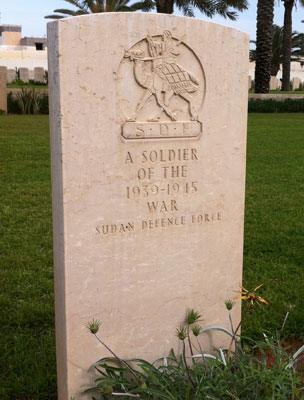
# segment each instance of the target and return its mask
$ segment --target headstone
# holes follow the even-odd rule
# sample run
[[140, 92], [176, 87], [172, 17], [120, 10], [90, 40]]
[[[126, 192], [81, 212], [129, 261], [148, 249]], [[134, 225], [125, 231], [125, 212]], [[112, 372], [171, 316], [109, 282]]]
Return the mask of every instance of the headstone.
[[271, 76], [270, 83], [270, 90], [278, 90], [279, 88], [279, 82], [278, 78], [274, 77], [276, 76]]
[[17, 77], [16, 70], [14, 69], [7, 69], [7, 83], [11, 83], [15, 81]]
[[[88, 368], [100, 357], [108, 355], [87, 331], [86, 325], [93, 317], [102, 320], [102, 339], [123, 358], [143, 358], [151, 360], [168, 355], [170, 349], [177, 346], [176, 329], [183, 320], [186, 309], [192, 307], [203, 314], [204, 324], [220, 324], [229, 327], [224, 301], [235, 297], [242, 280], [245, 162], [245, 151], [248, 93], [248, 36], [236, 30], [194, 19], [157, 14], [131, 13], [108, 13], [52, 22], [48, 24], [49, 74], [51, 110], [53, 201], [58, 384], [60, 399], [81, 398], [80, 393], [88, 383]], [[240, 321], [240, 306], [239, 301], [233, 310], [233, 318], [236, 324]], [[229, 346], [222, 336], [209, 338], [211, 342]], [[223, 53], [230, 54], [231, 63], [223, 63]]]
[[45, 81], [45, 73], [44, 68], [40, 67], [35, 67], [34, 70], [34, 81], [38, 83], [44, 83]]
[[292, 79], [292, 90], [294, 91], [300, 89], [301, 83], [301, 79], [296, 77]]
[[248, 79], [248, 90], [251, 90], [252, 88], [252, 78], [249, 74]]
[[7, 113], [7, 72], [7, 68], [3, 66], [0, 66], [0, 112], [4, 112]]
[[27, 68], [19, 68], [19, 79], [22, 81], [26, 83], [29, 82], [29, 69]]
[[33, 81], [34, 79], [34, 69], [29, 69], [29, 80]]

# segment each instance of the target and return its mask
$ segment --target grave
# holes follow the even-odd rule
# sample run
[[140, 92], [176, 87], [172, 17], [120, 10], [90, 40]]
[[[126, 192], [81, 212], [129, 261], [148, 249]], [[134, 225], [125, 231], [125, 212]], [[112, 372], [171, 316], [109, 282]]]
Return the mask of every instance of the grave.
[[[218, 324], [229, 327], [224, 301], [237, 296], [242, 280], [243, 235], [248, 84], [248, 36], [236, 30], [200, 20], [159, 14], [131, 13], [106, 13], [60, 20], [48, 24], [50, 114], [51, 127], [57, 354], [59, 399], [81, 398], [81, 392], [89, 382], [88, 368], [98, 359], [108, 355], [88, 332], [86, 325], [94, 318], [102, 321], [101, 334], [104, 341], [123, 358], [144, 358], [151, 361], [168, 354], [171, 348], [177, 348], [176, 328], [182, 322], [187, 308], [194, 308], [203, 314], [203, 325]], [[227, 345], [226, 338], [220, 335], [206, 337], [206, 348], [216, 344]], [[233, 310], [233, 320], [238, 323], [241, 317], [239, 300]], [[223, 54], [229, 54], [230, 62], [223, 62]]]
[[7, 113], [7, 72], [7, 68], [3, 66], [0, 66], [0, 112], [4, 112]]
[[248, 90], [251, 90], [252, 88], [252, 78], [249, 74], [248, 79]]
[[34, 70], [34, 81], [38, 83], [44, 83], [45, 81], [45, 73], [44, 68], [40, 67], [35, 67]]
[[274, 77], [276, 76], [271, 76], [270, 83], [270, 90], [278, 90], [280, 87], [280, 83], [278, 79], [279, 78]]
[[7, 83], [11, 83], [15, 81], [17, 77], [16, 70], [14, 69], [7, 69]]
[[301, 79], [296, 77], [295, 76], [292, 80], [292, 90], [295, 91], [293, 90], [298, 90], [300, 87], [301, 83]]
[[29, 69], [27, 68], [22, 68], [24, 67], [20, 68], [19, 69], [19, 79], [25, 83], [28, 83], [29, 81]]

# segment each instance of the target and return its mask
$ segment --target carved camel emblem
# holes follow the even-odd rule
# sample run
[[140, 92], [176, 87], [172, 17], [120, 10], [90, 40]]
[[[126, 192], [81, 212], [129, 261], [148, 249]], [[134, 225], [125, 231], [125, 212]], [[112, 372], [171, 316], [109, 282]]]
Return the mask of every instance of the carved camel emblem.
[[[136, 120], [138, 114], [147, 102], [151, 96], [154, 96], [159, 107], [160, 111], [157, 115], [150, 119], [150, 121], [158, 121], [163, 111], [169, 116], [171, 120], [176, 121], [176, 116], [170, 108], [170, 101], [174, 95], [178, 95], [188, 103], [191, 120], [197, 120], [198, 116], [192, 93], [196, 92], [199, 88], [199, 83], [194, 76], [176, 63], [175, 59], [180, 53], [179, 49], [180, 41], [176, 43], [173, 39], [170, 31], [165, 31], [162, 36], [161, 40], [156, 40], [148, 35], [146, 39], [148, 43], [149, 56], [145, 57], [143, 50], [126, 51], [124, 57], [130, 59], [134, 64], [134, 74], [136, 82], [142, 87], [146, 89], [137, 105], [134, 118], [131, 120]], [[145, 65], [146, 62], [152, 62], [151, 72], [146, 72]]]

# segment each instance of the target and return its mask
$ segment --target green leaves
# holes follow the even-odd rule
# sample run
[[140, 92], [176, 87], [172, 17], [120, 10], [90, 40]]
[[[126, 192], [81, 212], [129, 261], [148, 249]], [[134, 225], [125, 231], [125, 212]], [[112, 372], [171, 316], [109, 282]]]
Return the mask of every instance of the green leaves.
[[177, 327], [177, 333], [176, 333], [178, 338], [182, 341], [186, 339], [187, 337], [187, 331], [186, 327], [182, 326], [181, 325], [178, 329]]
[[91, 322], [89, 322], [87, 327], [92, 334], [97, 334], [101, 325], [101, 321], [93, 319]]
[[[238, 342], [235, 330], [230, 331], [223, 326], [213, 325], [203, 328], [198, 324], [201, 318], [200, 314], [193, 309], [189, 309], [186, 313], [184, 324], [177, 329], [177, 336], [182, 342], [182, 353], [178, 357], [172, 349], [169, 355], [158, 360], [153, 364], [142, 359], [122, 360], [95, 334], [96, 339], [115, 357], [102, 358], [94, 366], [98, 376], [93, 387], [86, 391], [99, 396], [98, 399], [109, 400], [116, 397], [137, 398], [143, 400], [201, 400], [206, 399], [229, 400], [235, 399], [258, 400], [285, 400], [289, 399], [298, 400], [303, 399], [304, 390], [301, 386], [299, 376], [295, 371], [294, 366], [304, 350], [304, 345], [292, 356], [288, 355], [282, 346], [279, 340], [264, 335], [264, 341], [255, 341], [244, 338]], [[232, 352], [231, 347], [215, 349], [212, 355], [204, 352], [197, 336], [208, 334], [213, 331], [224, 334], [232, 338], [234, 344]], [[93, 333], [98, 332], [100, 321], [93, 320], [88, 326], [89, 330]], [[198, 343], [200, 354], [193, 354], [194, 346], [191, 340], [191, 331]], [[235, 302], [228, 299], [225, 303], [229, 314]]]
[[[136, 374], [138, 381], [136, 381], [126, 368], [114, 359], [108, 358], [102, 360], [95, 366], [99, 375], [94, 386], [88, 392], [101, 395], [97, 399], [111, 399], [115, 396], [123, 398], [136, 398], [144, 400], [191, 400], [214, 399], [229, 400], [235, 399], [258, 400], [267, 400], [271, 399], [282, 400], [292, 399], [299, 400], [303, 397], [303, 391], [301, 387], [299, 378], [293, 369], [286, 368], [289, 357], [277, 342], [267, 339], [267, 341], [251, 343], [243, 347], [239, 345], [233, 357], [228, 358], [225, 351], [221, 350], [222, 359], [225, 359], [225, 363], [206, 357], [199, 362], [193, 363], [191, 367], [187, 369], [181, 359], [177, 357], [169, 357], [167, 365], [156, 366], [144, 360], [132, 360], [128, 362]], [[188, 373], [190, 374], [193, 385], [189, 382]]]
[[128, 0], [63, 0], [70, 4], [75, 8], [71, 9], [67, 9], [63, 8], [54, 10], [54, 14], [45, 16], [45, 18], [50, 19], [59, 19], [71, 16], [83, 15], [87, 14], [96, 13], [109, 12], [136, 11], [140, 10], [145, 11], [149, 11], [154, 8], [155, 4], [153, 0], [145, 0], [136, 2]]
[[174, 13], [174, 6], [182, 12], [184, 16], [194, 17], [196, 9], [207, 16], [211, 18], [217, 14], [229, 19], [234, 20], [238, 17], [237, 11], [243, 11], [248, 8], [248, 4], [247, 0], [174, 0], [169, 8], [167, 2], [162, 2], [163, 7], [160, 2], [152, 0], [133, 1], [127, 0], [63, 0], [75, 7], [71, 10], [67, 9], [60, 9], [54, 10], [55, 14], [44, 17], [50, 19], [58, 19], [66, 17], [92, 13], [128, 11], [136, 11], [140, 10], [145, 12], [154, 10], [157, 7], [158, 12], [165, 13]]
[[185, 321], [186, 325], [190, 325], [189, 326], [200, 321], [201, 315], [193, 309], [191, 309], [187, 311]]

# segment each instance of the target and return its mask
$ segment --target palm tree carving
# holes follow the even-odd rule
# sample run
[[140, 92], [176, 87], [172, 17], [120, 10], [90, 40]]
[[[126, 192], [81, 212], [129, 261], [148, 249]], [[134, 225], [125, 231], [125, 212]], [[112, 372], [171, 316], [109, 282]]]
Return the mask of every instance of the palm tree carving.
[[[129, 58], [134, 64], [134, 74], [136, 82], [145, 90], [136, 108], [135, 115], [131, 120], [136, 120], [138, 113], [145, 105], [150, 98], [154, 96], [159, 107], [160, 111], [157, 115], [152, 117], [149, 121], [158, 121], [163, 111], [173, 122], [178, 118], [170, 108], [170, 101], [174, 95], [180, 96], [188, 103], [191, 120], [198, 120], [198, 113], [194, 104], [194, 98], [192, 94], [198, 91], [200, 86], [199, 82], [191, 73], [187, 71], [176, 62], [176, 59], [180, 53], [180, 48], [181, 41], [177, 41], [172, 38], [171, 32], [165, 31], [160, 40], [154, 38], [149, 35], [146, 38], [149, 55], [146, 57], [143, 50], [131, 51], [126, 51], [125, 58]], [[145, 65], [146, 62], [152, 62], [151, 72], [147, 72]]]

